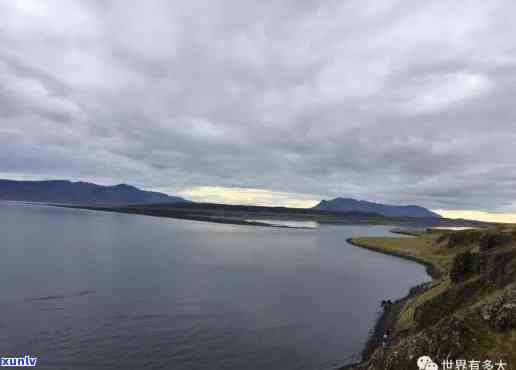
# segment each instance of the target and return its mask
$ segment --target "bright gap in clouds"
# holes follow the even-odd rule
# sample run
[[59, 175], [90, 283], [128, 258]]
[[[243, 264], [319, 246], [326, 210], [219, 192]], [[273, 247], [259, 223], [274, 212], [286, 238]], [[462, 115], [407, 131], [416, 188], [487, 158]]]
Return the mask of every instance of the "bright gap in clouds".
[[437, 213], [444, 217], [449, 218], [456, 219], [460, 218], [464, 219], [490, 222], [507, 223], [516, 223], [516, 214], [512, 213], [501, 213], [489, 212], [473, 210], [433, 210]]
[[299, 194], [273, 191], [264, 189], [231, 187], [200, 186], [189, 188], [178, 193], [178, 194], [190, 200], [198, 202], [223, 203], [228, 204], [254, 205], [265, 206], [281, 206], [299, 208], [309, 208], [315, 206], [322, 198], [315, 195]]

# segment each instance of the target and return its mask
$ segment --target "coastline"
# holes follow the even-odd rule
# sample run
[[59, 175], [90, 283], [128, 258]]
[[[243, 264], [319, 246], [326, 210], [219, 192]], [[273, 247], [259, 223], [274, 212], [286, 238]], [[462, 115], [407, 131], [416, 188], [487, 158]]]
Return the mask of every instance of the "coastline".
[[353, 238], [349, 238], [345, 241], [353, 246], [354, 246], [374, 251], [380, 253], [416, 262], [425, 266], [427, 274], [433, 279], [431, 280], [437, 280], [441, 278], [443, 274], [441, 270], [431, 263], [425, 260], [412, 256], [396, 252], [384, 250], [385, 249], [378, 248], [368, 245], [354, 241]]
[[376, 320], [374, 328], [366, 343], [365, 347], [362, 351], [360, 361], [339, 367], [338, 370], [346, 370], [353, 369], [356, 365], [369, 360], [375, 349], [381, 345], [384, 334], [388, 331], [392, 332], [393, 327], [406, 301], [425, 291], [427, 287], [443, 276], [442, 271], [431, 263], [416, 257], [382, 249], [360, 243], [353, 240], [353, 238], [349, 238], [345, 241], [352, 246], [367, 249], [376, 252], [416, 262], [424, 266], [427, 274], [431, 277], [431, 281], [420, 284], [415, 286], [410, 289], [407, 295], [396, 300], [387, 308], [385, 308], [381, 314]]

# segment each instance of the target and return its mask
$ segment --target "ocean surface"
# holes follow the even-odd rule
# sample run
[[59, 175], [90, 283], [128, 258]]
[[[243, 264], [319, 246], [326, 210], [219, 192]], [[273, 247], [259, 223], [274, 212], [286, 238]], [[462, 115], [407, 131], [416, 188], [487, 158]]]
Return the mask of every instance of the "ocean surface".
[[421, 265], [348, 245], [345, 238], [362, 235], [389, 235], [387, 226], [337, 226], [321, 225], [313, 229], [295, 229], [240, 226], [71, 209], [6, 202], [0, 202], [0, 357], [37, 356], [39, 369], [282, 369], [332, 369], [358, 359], [379, 312], [381, 299], [395, 299], [405, 295], [410, 287], [430, 279]]

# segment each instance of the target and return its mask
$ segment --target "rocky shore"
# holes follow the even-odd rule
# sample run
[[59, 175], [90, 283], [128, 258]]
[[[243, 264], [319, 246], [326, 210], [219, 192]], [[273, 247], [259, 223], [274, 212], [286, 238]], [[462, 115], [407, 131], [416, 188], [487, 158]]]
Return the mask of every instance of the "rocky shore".
[[[362, 362], [346, 366], [341, 369], [394, 369], [417, 369], [417, 358], [424, 355], [429, 356], [438, 364], [451, 359], [477, 359], [489, 362], [501, 361], [513, 365], [504, 369], [516, 368], [516, 356], [513, 351], [516, 346], [516, 229], [500, 226], [486, 230], [468, 230], [452, 232], [441, 230], [430, 230], [415, 238], [356, 238], [347, 241], [352, 245], [419, 262], [425, 265], [432, 281], [413, 288], [407, 296], [386, 306], [383, 313], [376, 323], [374, 332], [362, 354]], [[382, 346], [382, 338], [387, 331], [390, 339], [386, 346]]]
[[[406, 296], [389, 303], [383, 306], [383, 312], [377, 320], [371, 336], [369, 338], [361, 355], [362, 361], [366, 361], [371, 357], [375, 350], [381, 346], [385, 334], [392, 332], [395, 323], [405, 303], [410, 299], [427, 290], [431, 283], [423, 283], [412, 288]], [[388, 250], [355, 241], [351, 238], [347, 238], [347, 243], [354, 246], [371, 250], [376, 252], [401, 258], [417, 262], [425, 266], [427, 274], [434, 280], [439, 279], [442, 274], [440, 270], [432, 264], [419, 258]], [[340, 368], [339, 370], [352, 369], [359, 364], [350, 364]], [[408, 234], [399, 232], [400, 234], [414, 236], [414, 234]]]

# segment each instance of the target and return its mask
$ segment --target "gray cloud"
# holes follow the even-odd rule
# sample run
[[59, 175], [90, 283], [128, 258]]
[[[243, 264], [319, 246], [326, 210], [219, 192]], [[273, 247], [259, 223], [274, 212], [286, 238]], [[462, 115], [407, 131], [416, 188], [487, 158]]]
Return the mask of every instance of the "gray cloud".
[[85, 179], [103, 182], [123, 182], [174, 192], [197, 186], [224, 186], [262, 189], [327, 197], [348, 196], [398, 203], [417, 203], [433, 208], [503, 210], [516, 211], [516, 109], [516, 25], [509, 16], [516, 13], [516, 5], [509, 1], [428, 2], [394, 1], [303, 1], [265, 2], [231, 1], [190, 2], [170, 1], [68, 1], [0, 2], [0, 146], [0, 173], [35, 178], [47, 177]]

